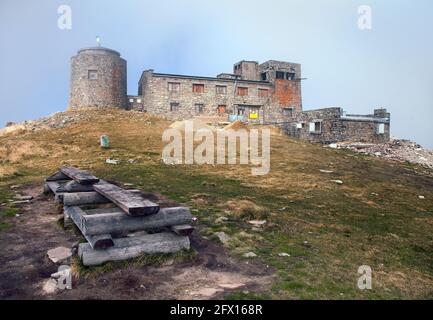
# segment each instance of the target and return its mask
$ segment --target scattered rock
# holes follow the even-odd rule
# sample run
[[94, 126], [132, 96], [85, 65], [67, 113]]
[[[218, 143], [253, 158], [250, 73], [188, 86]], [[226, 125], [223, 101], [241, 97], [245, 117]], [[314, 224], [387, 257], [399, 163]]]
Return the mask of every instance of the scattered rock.
[[13, 197], [16, 199], [22, 201], [28, 200], [32, 200], [33, 198], [33, 196], [25, 196], [18, 194], [17, 194]]
[[286, 210], [286, 207], [283, 207], [277, 210], [282, 211]]
[[21, 187], [21, 185], [14, 185], [10, 186], [10, 189], [17, 189]]
[[229, 237], [225, 232], [216, 232], [215, 234], [222, 243], [224, 244], [228, 243], [231, 239], [230, 235]]
[[42, 289], [45, 294], [52, 294], [56, 292], [57, 288], [57, 282], [55, 279], [49, 278], [51, 279], [46, 280], [44, 284], [43, 285]]
[[243, 253], [243, 257], [248, 258], [253, 258], [258, 256], [253, 252], [248, 252], [244, 254]]
[[331, 182], [335, 182], [337, 184], [342, 185], [343, 183], [343, 181], [341, 180], [331, 180]]
[[216, 294], [216, 293], [224, 291], [223, 289], [215, 288], [203, 288], [196, 291], [192, 291], [191, 290], [190, 295], [197, 295], [206, 297], [210, 297]]
[[71, 267], [69, 266], [60, 266], [58, 271], [52, 274], [51, 273], [51, 278], [56, 279], [57, 279], [63, 276], [63, 277], [66, 276], [70, 275], [71, 269]]
[[360, 153], [368, 154], [397, 161], [406, 161], [423, 165], [433, 168], [433, 151], [423, 148], [418, 144], [409, 140], [391, 139], [389, 142], [380, 144], [375, 144], [355, 142], [345, 142], [334, 144], [333, 148], [345, 148]]
[[126, 161], [130, 164], [133, 164], [137, 162], [137, 160], [133, 159], [129, 159]]
[[30, 200], [21, 200], [17, 201], [11, 201], [11, 204], [16, 205], [30, 203]]
[[328, 173], [329, 174], [334, 172], [330, 170], [326, 170], [320, 169], [319, 171], [323, 173]]
[[253, 225], [257, 227], [264, 225], [266, 222], [266, 220], [250, 220], [252, 221], [248, 221], [248, 223]]
[[328, 147], [334, 149], [338, 149], [339, 147], [336, 143], [332, 143], [328, 145]]
[[283, 252], [281, 253], [279, 253], [278, 256], [283, 257], [290, 257], [290, 254]]
[[112, 159], [108, 158], [107, 160], [106, 158], [106, 163], [109, 164], [111, 164], [116, 165], [120, 163], [120, 160], [114, 159]]
[[123, 185], [128, 187], [129, 186], [134, 186], [134, 184], [130, 183], [124, 183]]
[[241, 287], [245, 285], [244, 283], [221, 283], [217, 285], [219, 286], [226, 289], [235, 289]]
[[424, 199], [426, 198], [422, 195], [419, 195], [418, 198], [420, 199]]
[[229, 220], [227, 217], [223, 216], [219, 217], [215, 220], [215, 223], [221, 223]]
[[70, 259], [72, 255], [72, 253], [71, 249], [63, 247], [59, 247], [52, 249], [48, 250], [47, 254], [50, 260], [55, 263], [66, 263], [70, 262]]

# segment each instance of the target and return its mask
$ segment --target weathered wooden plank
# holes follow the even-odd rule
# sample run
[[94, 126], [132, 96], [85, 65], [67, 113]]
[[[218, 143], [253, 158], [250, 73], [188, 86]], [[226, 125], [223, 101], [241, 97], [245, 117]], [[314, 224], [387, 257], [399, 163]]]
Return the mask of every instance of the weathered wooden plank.
[[154, 228], [169, 227], [173, 225], [191, 224], [192, 216], [188, 207], [172, 207], [170, 208], [162, 208], [156, 215], [142, 216], [136, 216], [134, 217], [126, 215], [123, 211], [118, 208], [97, 209], [87, 210], [87, 214], [82, 221], [83, 232], [89, 235], [104, 234], [109, 234], [154, 229]]
[[46, 182], [45, 184], [44, 182], [43, 190], [43, 194], [47, 195], [51, 193], [52, 193], [52, 191]]
[[65, 211], [63, 212], [64, 218], [64, 228], [67, 228], [73, 225], [74, 223], [67, 213]]
[[92, 236], [94, 235], [88, 235], [83, 232], [83, 220], [86, 214], [83, 210], [76, 206], [72, 207], [64, 206], [64, 214], [70, 218], [80, 230], [83, 235], [86, 239], [91, 247], [91, 248], [96, 249], [105, 249], [110, 247], [114, 245], [113, 239], [110, 234], [103, 234]]
[[124, 260], [137, 257], [143, 254], [166, 253], [171, 253], [190, 248], [190, 242], [188, 237], [179, 236], [173, 233], [167, 233], [163, 233], [149, 234], [140, 236], [114, 239], [114, 246], [104, 250], [93, 250], [89, 244], [83, 243], [79, 244], [78, 254], [81, 259], [83, 264], [87, 266], [94, 265], [99, 265], [109, 261], [115, 261]]
[[45, 181], [52, 181], [65, 180], [69, 180], [72, 178], [70, 178], [60, 171], [58, 171], [53, 174], [45, 179]]
[[76, 180], [71, 180], [60, 186], [57, 191], [60, 192], [91, 192], [94, 190], [93, 189], [92, 185], [89, 185], [81, 184], [75, 181]]
[[61, 193], [57, 192], [55, 194], [55, 203], [59, 204], [63, 204], [64, 194], [65, 193]]
[[159, 206], [153, 202], [142, 198], [139, 194], [121, 188], [115, 185], [106, 183], [108, 184], [97, 184], [93, 185], [94, 190], [109, 199], [117, 205], [128, 214], [132, 216], [148, 215], [155, 214], [159, 211]]
[[76, 206], [90, 204], [97, 204], [110, 203], [111, 201], [103, 196], [96, 192], [80, 192], [78, 193], [64, 193], [63, 196], [63, 201], [64, 205], [69, 206]]
[[184, 225], [172, 225], [169, 229], [178, 235], [183, 236], [189, 236], [194, 231], [194, 227], [191, 227], [193, 226], [186, 224], [182, 224]]
[[60, 184], [58, 182], [54, 181], [48, 181], [44, 184], [51, 190], [52, 193], [56, 194], [57, 190], [60, 186]]
[[60, 169], [61, 172], [70, 178], [81, 184], [93, 184], [98, 182], [100, 178], [98, 178], [86, 171], [81, 170], [73, 167], [62, 166]]

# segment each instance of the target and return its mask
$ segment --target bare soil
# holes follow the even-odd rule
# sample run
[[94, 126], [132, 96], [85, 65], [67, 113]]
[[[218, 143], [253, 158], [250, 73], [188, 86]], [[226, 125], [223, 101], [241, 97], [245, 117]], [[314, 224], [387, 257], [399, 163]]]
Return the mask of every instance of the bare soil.
[[70, 247], [80, 239], [72, 230], [64, 230], [57, 222], [60, 216], [52, 197], [42, 195], [42, 188], [38, 185], [27, 185], [18, 190], [20, 194], [33, 196], [34, 200], [21, 206], [18, 217], [10, 217], [7, 222], [13, 226], [0, 232], [0, 299], [219, 299], [234, 291], [259, 291], [268, 289], [273, 279], [271, 270], [257, 260], [237, 261], [228, 255], [225, 248], [202, 237], [195, 231], [191, 238], [192, 248], [197, 251], [197, 258], [187, 262], [168, 261], [161, 267], [141, 266], [143, 267], [130, 266], [101, 274], [93, 274], [87, 277], [74, 277], [72, 283], [73, 289], [47, 294], [42, 290], [43, 284], [49, 279], [51, 274], [57, 271], [58, 266], [47, 258], [47, 250], [60, 246]]

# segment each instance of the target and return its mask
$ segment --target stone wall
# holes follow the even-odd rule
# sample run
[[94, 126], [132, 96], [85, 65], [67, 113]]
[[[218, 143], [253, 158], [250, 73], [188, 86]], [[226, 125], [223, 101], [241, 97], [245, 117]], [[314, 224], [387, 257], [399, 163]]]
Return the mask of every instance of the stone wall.
[[234, 64], [233, 69], [233, 73], [240, 76], [242, 80], [251, 80], [258, 81], [260, 80], [259, 75], [259, 67], [258, 62], [254, 61], [246, 61], [244, 60]]
[[127, 108], [126, 92], [127, 86], [126, 72], [127, 64], [125, 60], [121, 58], [119, 53], [113, 50], [100, 47], [81, 49], [77, 55], [71, 58], [71, 78], [69, 108], [72, 109], [90, 107], [110, 107]]
[[[286, 129], [288, 134], [295, 137], [313, 142], [326, 143], [349, 141], [376, 143], [381, 143], [389, 141], [390, 135], [390, 114], [386, 112], [386, 109], [377, 109], [373, 115], [347, 115], [343, 113], [341, 108], [327, 108], [301, 112], [296, 115], [293, 120], [287, 124]], [[380, 126], [383, 126], [383, 133], [380, 132]], [[315, 129], [309, 128], [314, 125]]]
[[127, 110], [133, 110], [146, 112], [145, 111], [143, 98], [140, 96], [134, 96], [128, 95], [127, 98]]
[[[144, 104], [144, 109], [149, 113], [165, 117], [172, 120], [183, 119], [199, 116], [218, 116], [219, 106], [225, 106], [225, 110], [227, 114], [236, 114], [241, 113], [240, 109], [245, 108], [245, 113], [246, 119], [250, 122], [267, 122], [288, 121], [288, 116], [283, 113], [283, 107], [288, 107], [286, 104], [282, 105], [279, 97], [275, 95], [275, 85], [269, 82], [259, 81], [250, 81], [218, 78], [185, 76], [161, 74], [155, 73], [151, 70], [148, 70], [143, 73], [139, 83], [139, 95], [143, 96]], [[249, 95], [243, 96], [238, 94], [238, 88], [247, 88]], [[203, 92], [194, 92], [193, 87], [195, 84], [200, 85], [204, 85]], [[257, 110], [257, 119], [249, 118], [249, 112]], [[176, 83], [179, 87], [175, 90], [169, 90], [169, 83]], [[171, 103], [179, 104], [177, 110], [171, 111]], [[299, 97], [297, 106], [292, 107], [298, 111], [300, 107], [300, 97]], [[217, 86], [225, 88], [225, 92], [218, 92]], [[292, 101], [284, 101], [288, 103], [292, 103]]]

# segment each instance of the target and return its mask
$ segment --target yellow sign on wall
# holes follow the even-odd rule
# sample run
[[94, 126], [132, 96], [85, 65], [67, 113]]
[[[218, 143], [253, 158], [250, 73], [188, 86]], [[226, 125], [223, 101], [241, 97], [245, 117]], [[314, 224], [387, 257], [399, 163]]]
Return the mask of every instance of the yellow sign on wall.
[[252, 113], [252, 112], [249, 114], [249, 118], [252, 119], [257, 119], [258, 117], [258, 113]]

